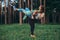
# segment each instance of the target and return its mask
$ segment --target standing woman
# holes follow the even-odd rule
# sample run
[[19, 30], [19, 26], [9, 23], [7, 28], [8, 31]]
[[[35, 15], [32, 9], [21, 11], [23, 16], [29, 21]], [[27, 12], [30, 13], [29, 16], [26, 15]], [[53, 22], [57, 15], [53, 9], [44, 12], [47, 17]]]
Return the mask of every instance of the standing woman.
[[35, 26], [35, 22], [34, 22], [36, 14], [38, 14], [39, 10], [30, 10], [29, 8], [25, 8], [25, 10], [21, 8], [19, 9], [16, 8], [16, 10], [17, 10], [24, 13], [25, 15], [23, 18], [24, 21], [28, 16], [28, 22], [30, 26], [31, 36], [31, 37], [35, 37], [34, 32]]
[[[35, 37], [35, 35], [34, 35], [34, 29], [35, 29], [35, 17], [36, 17], [36, 15], [38, 14], [38, 16], [40, 18], [40, 15], [39, 15], [41, 11], [41, 10], [39, 6], [39, 10], [30, 10], [29, 8], [22, 9], [22, 8], [18, 9], [16, 8], [16, 10], [17, 10], [24, 13], [26, 15], [23, 18], [24, 21], [28, 17], [28, 22], [30, 26], [30, 31], [31, 31], [31, 37]], [[39, 13], [39, 14], [38, 13]]]

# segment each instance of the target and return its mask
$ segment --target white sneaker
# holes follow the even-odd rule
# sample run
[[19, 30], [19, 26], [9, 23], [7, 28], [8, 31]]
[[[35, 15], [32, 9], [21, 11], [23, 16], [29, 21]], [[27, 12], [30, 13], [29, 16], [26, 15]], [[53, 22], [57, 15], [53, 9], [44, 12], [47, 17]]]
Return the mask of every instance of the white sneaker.
[[33, 38], [37, 37], [35, 35], [31, 35], [32, 39]]

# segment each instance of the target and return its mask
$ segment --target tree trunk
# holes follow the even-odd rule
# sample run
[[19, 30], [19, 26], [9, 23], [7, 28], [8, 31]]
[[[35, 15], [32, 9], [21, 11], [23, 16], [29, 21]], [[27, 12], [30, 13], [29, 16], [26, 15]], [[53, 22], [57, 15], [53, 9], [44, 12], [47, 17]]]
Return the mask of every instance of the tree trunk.
[[9, 14], [8, 18], [8, 22], [10, 25], [11, 21], [11, 9], [10, 0], [8, 0], [8, 16]]
[[6, 12], [7, 14], [6, 5], [6, 0], [4, 0], [5, 5], [4, 9], [5, 19], [5, 24], [7, 24], [7, 16]]
[[0, 1], [0, 25], [1, 23], [1, 0]]
[[[19, 16], [20, 20], [19, 18], [20, 24], [21, 26], [22, 22], [22, 14], [23, 13], [19, 12]], [[22, 0], [19, 0], [19, 6], [21, 9], [21, 4]]]

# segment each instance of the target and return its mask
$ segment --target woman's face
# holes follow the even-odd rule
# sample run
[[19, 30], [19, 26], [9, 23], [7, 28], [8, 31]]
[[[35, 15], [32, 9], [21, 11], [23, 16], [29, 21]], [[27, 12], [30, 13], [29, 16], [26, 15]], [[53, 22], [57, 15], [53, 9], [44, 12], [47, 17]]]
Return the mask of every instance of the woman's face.
[[39, 8], [40, 12], [43, 12], [43, 6], [40, 6]]

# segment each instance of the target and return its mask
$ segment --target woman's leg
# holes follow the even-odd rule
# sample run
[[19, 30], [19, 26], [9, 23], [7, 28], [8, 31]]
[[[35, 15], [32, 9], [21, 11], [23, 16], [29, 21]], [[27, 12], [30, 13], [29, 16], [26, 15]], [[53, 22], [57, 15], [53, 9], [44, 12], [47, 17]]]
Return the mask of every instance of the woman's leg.
[[30, 25], [31, 35], [34, 35], [34, 30], [35, 26], [34, 19], [28, 19], [29, 25]]
[[31, 29], [31, 34], [34, 35], [34, 27], [35, 29], [34, 21], [32, 19], [33, 23], [32, 21], [30, 25]]

